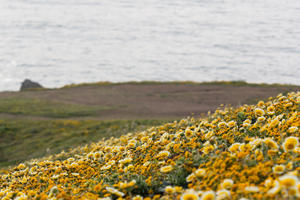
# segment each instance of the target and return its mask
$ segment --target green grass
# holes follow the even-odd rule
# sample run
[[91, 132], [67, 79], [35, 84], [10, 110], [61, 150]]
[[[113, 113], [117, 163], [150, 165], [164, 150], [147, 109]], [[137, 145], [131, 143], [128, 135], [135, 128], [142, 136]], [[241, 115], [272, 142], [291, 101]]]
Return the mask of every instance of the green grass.
[[117, 137], [128, 132], [134, 132], [143, 130], [151, 126], [159, 125], [167, 122], [167, 120], [125, 120], [103, 121], [97, 121], [91, 120], [87, 121], [65, 120], [40, 120], [36, 121], [30, 120], [0, 120], [0, 167], [6, 167], [10, 165], [14, 165], [29, 159], [41, 157], [61, 152], [63, 150], [67, 150], [71, 148], [87, 144], [101, 140], [103, 138]]
[[19, 115], [26, 115], [39, 116], [57, 118], [77, 117], [86, 116], [91, 116], [95, 115], [99, 112], [115, 108], [111, 107], [87, 106], [71, 104], [66, 104], [58, 102], [49, 101], [37, 99], [19, 98], [14, 98], [8, 98], [0, 99], [0, 113], [5, 113]]

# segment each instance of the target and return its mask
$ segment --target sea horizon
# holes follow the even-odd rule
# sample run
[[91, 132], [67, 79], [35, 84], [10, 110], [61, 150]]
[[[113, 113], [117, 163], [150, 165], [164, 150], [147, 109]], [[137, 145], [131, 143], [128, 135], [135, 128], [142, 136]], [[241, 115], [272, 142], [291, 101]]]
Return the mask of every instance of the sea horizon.
[[62, 2], [57, 0], [40, 1], [34, 0], [2, 0], [0, 6], [0, 91], [9, 90], [15, 91], [19, 89], [22, 81], [27, 78], [51, 88], [73, 83], [105, 81], [115, 82], [138, 81], [194, 81], [198, 82], [209, 81], [226, 81], [241, 80], [253, 83], [272, 83], [300, 85], [300, 25], [300, 0], [288, 0], [284, 2], [277, 0], [266, 0], [262, 2], [258, 0], [242, 1], [230, 0], [226, 1], [218, 0], [213, 1], [201, 0], [143, 0], [139, 1], [129, 0], [70, 0]]

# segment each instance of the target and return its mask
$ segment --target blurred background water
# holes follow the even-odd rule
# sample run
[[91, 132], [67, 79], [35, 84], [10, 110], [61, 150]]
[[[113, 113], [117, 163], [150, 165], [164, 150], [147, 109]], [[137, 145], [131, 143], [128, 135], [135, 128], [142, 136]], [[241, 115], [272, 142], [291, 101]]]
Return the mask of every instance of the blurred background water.
[[167, 81], [189, 80], [196, 81], [235, 80], [244, 80], [249, 82], [280, 83], [300, 84], [300, 0], [294, 0], [116, 0], [0, 0], [0, 90], [17, 90], [24, 79], [29, 78], [39, 82], [46, 87], [58, 87], [71, 83], [102, 81], [110, 81], [115, 82], [148, 80]]

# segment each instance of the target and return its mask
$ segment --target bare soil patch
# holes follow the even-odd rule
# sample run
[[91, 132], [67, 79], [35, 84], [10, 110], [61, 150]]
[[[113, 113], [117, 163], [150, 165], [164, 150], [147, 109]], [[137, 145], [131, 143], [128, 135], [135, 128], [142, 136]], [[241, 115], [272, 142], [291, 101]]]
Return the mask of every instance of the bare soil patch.
[[[107, 107], [112, 108], [99, 111], [94, 116], [76, 117], [76, 119], [89, 119], [89, 118], [102, 120], [119, 119], [174, 119], [193, 115], [197, 116], [208, 111], [213, 111], [222, 104], [227, 105], [238, 106], [247, 103], [254, 103], [259, 99], [266, 99], [271, 96], [275, 96], [281, 93], [300, 90], [300, 86], [257, 86], [245, 85], [243, 86], [211, 84], [172, 84], [168, 83], [154, 84], [139, 84], [123, 83], [125, 84], [92, 85], [67, 88], [36, 91], [12, 92], [4, 92], [0, 93], [0, 98], [22, 98], [37, 99], [56, 102], [57, 103], [69, 104], [82, 106]], [[29, 116], [31, 115], [12, 115], [8, 113], [0, 113], [0, 118], [15, 118], [47, 119], [47, 117]]]

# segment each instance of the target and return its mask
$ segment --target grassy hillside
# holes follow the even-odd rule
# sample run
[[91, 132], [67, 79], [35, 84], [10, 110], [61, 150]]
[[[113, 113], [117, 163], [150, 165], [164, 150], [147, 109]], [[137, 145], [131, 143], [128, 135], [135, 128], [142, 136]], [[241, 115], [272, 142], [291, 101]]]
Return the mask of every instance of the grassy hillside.
[[21, 199], [145, 199], [180, 199], [184, 200], [241, 199], [300, 199], [300, 193], [299, 173], [300, 167], [300, 149], [299, 145], [300, 127], [300, 92], [280, 95], [265, 102], [261, 101], [254, 105], [245, 105], [235, 109], [228, 107], [218, 110], [213, 114], [201, 119], [188, 118], [158, 126], [154, 126], [141, 132], [125, 134], [120, 137], [102, 140], [84, 147], [80, 147], [44, 158], [25, 162], [7, 171], [2, 172], [0, 179], [0, 197], [8, 199], [14, 198]]
[[4, 98], [0, 100], [0, 113], [7, 113], [17, 115], [21, 115], [26, 116], [26, 115], [56, 118], [80, 117], [91, 116], [96, 115], [98, 111], [111, 109], [111, 107], [105, 107], [89, 106], [69, 104], [58, 102], [33, 98]]
[[90, 120], [86, 121], [70, 120], [22, 120], [0, 120], [0, 167], [5, 167], [19, 163], [27, 160], [61, 152], [63, 150], [67, 151], [71, 148], [85, 145], [105, 138], [116, 137], [129, 132], [134, 132], [145, 129], [150, 126], [160, 125], [167, 121], [161, 120], [123, 120], [101, 121]]

